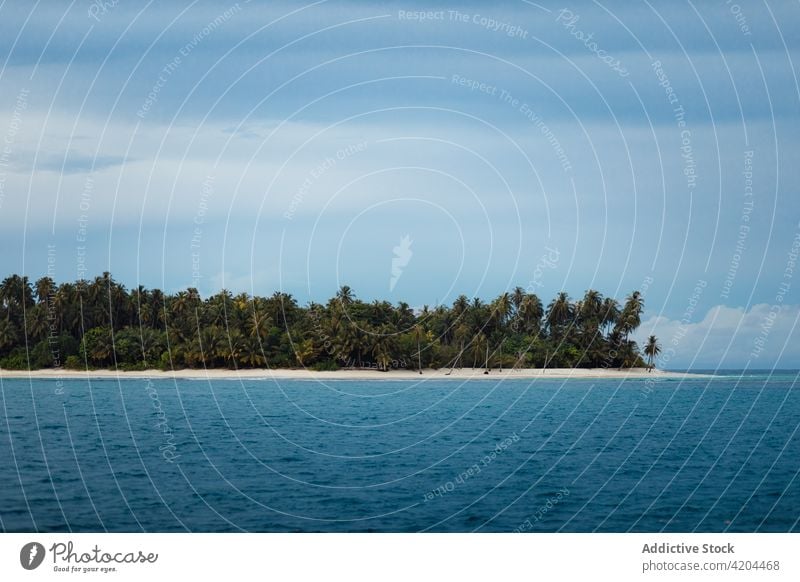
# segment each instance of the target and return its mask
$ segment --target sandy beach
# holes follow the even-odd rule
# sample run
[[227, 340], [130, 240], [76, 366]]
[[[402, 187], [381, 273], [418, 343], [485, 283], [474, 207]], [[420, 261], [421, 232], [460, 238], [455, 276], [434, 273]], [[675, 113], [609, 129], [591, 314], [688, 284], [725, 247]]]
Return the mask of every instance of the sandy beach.
[[619, 370], [615, 369], [515, 369], [493, 370], [486, 374], [483, 369], [462, 368], [451, 371], [447, 369], [424, 370], [421, 376], [418, 371], [405, 369], [382, 372], [372, 369], [349, 369], [322, 372], [305, 369], [243, 369], [239, 370], [217, 369], [185, 369], [169, 371], [155, 370], [136, 371], [43, 369], [31, 371], [7, 370], [0, 369], [0, 378], [67, 379], [104, 378], [250, 379], [255, 378], [313, 380], [384, 380], [437, 379], [533, 379], [538, 378], [561, 379], [571, 378], [580, 379], [614, 379], [702, 377], [704, 375], [656, 370], [649, 372], [643, 368]]

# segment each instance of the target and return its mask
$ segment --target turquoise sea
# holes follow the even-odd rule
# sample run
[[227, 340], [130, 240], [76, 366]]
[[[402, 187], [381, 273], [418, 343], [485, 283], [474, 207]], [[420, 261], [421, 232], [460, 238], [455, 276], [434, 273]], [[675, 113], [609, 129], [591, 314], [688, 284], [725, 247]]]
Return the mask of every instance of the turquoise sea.
[[0, 529], [6, 531], [68, 532], [101, 531], [249, 531], [514, 532], [800, 531], [800, 391], [797, 371], [754, 372], [718, 371], [715, 378], [624, 380], [383, 380], [379, 381], [167, 380], [3, 380], [0, 384]]

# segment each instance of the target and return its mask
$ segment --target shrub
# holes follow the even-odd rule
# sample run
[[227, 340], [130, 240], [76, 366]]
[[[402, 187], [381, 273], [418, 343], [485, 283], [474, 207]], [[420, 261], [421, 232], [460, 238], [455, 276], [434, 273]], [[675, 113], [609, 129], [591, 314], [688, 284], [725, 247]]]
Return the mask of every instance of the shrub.
[[67, 333], [63, 333], [59, 336], [58, 343], [60, 354], [60, 358], [62, 362], [70, 356], [78, 356], [80, 352], [80, 342], [71, 335]]
[[0, 360], [0, 367], [9, 370], [27, 370], [29, 369], [27, 356], [24, 348], [17, 347], [9, 355], [1, 359]]
[[[173, 367], [170, 358], [170, 351], [164, 351], [161, 355], [158, 365], [159, 369], [163, 371], [171, 371]], [[176, 360], [175, 364], [177, 365], [178, 363]]]
[[117, 365], [117, 369], [121, 371], [144, 371], [146, 368], [145, 363], [141, 361], [139, 362], [122, 362]]
[[84, 364], [81, 360], [77, 355], [69, 355], [64, 362], [64, 368], [74, 370], [84, 369]]
[[54, 349], [58, 350], [57, 344], [51, 345], [47, 340], [43, 340], [36, 345], [31, 352], [30, 357], [30, 365], [31, 369], [36, 369], [52, 367], [54, 363], [53, 353]]
[[311, 369], [315, 371], [335, 371], [341, 369], [337, 362], [328, 360], [326, 361], [321, 361], [316, 363], [311, 366]]
[[81, 353], [88, 362], [93, 365], [100, 366], [107, 365], [111, 360], [113, 356], [113, 347], [110, 330], [106, 328], [97, 327], [89, 330], [84, 334], [81, 346]]

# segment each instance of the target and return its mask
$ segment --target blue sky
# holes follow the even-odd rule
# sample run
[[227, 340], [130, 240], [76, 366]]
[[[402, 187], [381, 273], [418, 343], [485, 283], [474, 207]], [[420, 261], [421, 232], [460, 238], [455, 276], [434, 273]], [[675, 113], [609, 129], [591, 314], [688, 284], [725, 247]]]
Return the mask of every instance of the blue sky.
[[[409, 2], [118, 2], [4, 2], [0, 8], [0, 271], [42, 276], [47, 270], [48, 245], [54, 245], [56, 278], [61, 281], [110, 270], [122, 283], [175, 290], [194, 284], [206, 295], [222, 286], [266, 295], [280, 288], [302, 301], [324, 299], [346, 283], [363, 299], [386, 298], [418, 306], [452, 301], [459, 293], [491, 297], [520, 284], [547, 299], [562, 289], [577, 297], [590, 287], [618, 297], [644, 286], [647, 310], [641, 332], [676, 342], [670, 366], [799, 366], [797, 279], [790, 261], [800, 228], [799, 61], [800, 6], [795, 2]], [[400, 277], [391, 284], [394, 250], [406, 235], [411, 241]], [[752, 355], [767, 322], [766, 349]]]

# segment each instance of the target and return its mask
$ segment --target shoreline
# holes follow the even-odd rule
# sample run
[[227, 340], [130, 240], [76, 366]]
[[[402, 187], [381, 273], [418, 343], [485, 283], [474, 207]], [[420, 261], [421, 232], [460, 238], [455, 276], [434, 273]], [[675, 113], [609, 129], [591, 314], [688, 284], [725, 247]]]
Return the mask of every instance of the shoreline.
[[473, 368], [454, 369], [451, 374], [449, 369], [425, 369], [421, 375], [416, 370], [398, 369], [382, 372], [372, 369], [346, 369], [334, 371], [317, 371], [306, 369], [248, 369], [234, 370], [213, 368], [215, 369], [187, 369], [164, 371], [156, 369], [140, 371], [44, 369], [36, 370], [0, 370], [0, 379], [94, 379], [123, 378], [236, 380], [243, 379], [318, 380], [379, 380], [482, 379], [652, 379], [710, 378], [714, 375], [664, 371], [655, 369], [650, 373], [645, 368], [624, 369], [556, 368], [544, 370], [540, 369], [495, 369], [486, 374], [482, 368]]

